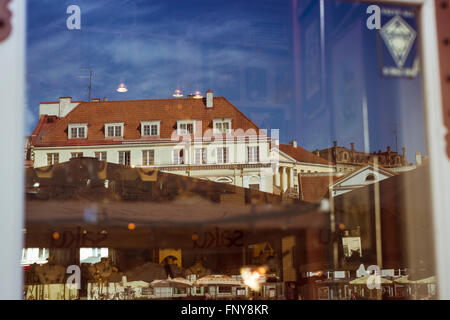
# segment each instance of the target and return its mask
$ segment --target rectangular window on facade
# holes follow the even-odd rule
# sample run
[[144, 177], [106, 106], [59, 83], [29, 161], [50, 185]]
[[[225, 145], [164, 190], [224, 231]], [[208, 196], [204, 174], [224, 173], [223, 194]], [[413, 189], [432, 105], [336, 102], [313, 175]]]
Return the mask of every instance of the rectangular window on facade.
[[195, 164], [206, 164], [207, 162], [207, 149], [205, 148], [198, 148], [196, 149], [195, 150]]
[[259, 190], [260, 186], [259, 184], [249, 184], [249, 189]]
[[147, 165], [154, 165], [154, 150], [145, 150], [143, 151], [142, 152], [142, 165], [146, 166]]
[[73, 138], [77, 138], [77, 132], [78, 132], [77, 128], [73, 127], [72, 126], [70, 133], [71, 131], [71, 136], [69, 137]]
[[179, 123], [178, 132], [178, 134], [193, 134], [194, 132], [194, 126], [193, 122], [182, 122], [184, 123]]
[[123, 129], [122, 131], [123, 124], [107, 124], [106, 127], [106, 137], [122, 137], [123, 135]]
[[47, 153], [47, 165], [55, 165], [53, 164], [59, 163], [59, 153]]
[[114, 126], [110, 126], [108, 127], [107, 128], [107, 136], [109, 137], [113, 137], [114, 135]]
[[130, 165], [131, 155], [130, 156], [130, 151], [119, 151], [119, 164], [126, 165]]
[[173, 151], [173, 164], [185, 164], [184, 149], [176, 149], [174, 150]]
[[115, 126], [115, 136], [118, 137], [122, 136], [122, 130], [121, 126]]
[[214, 123], [214, 131], [220, 133], [226, 133], [230, 132], [231, 125], [231, 121], [230, 120], [220, 121], [215, 120]]
[[87, 126], [85, 125], [69, 125], [69, 132], [70, 136], [68, 136], [72, 139], [77, 138], [86, 138], [86, 131]]
[[95, 152], [95, 158], [99, 160], [100, 161], [105, 161], [106, 163], [107, 159], [107, 153], [106, 151], [104, 152]]
[[78, 158], [83, 157], [83, 152], [75, 152], [71, 153], [71, 158]]
[[146, 136], [150, 136], [151, 134], [150, 135], [151, 130], [150, 129], [150, 125], [144, 125], [144, 130], [143, 135]]
[[154, 136], [158, 135], [158, 125], [151, 125], [151, 132], [150, 132], [152, 136]]
[[247, 156], [248, 162], [259, 162], [259, 147], [257, 146], [249, 146], [251, 147], [247, 147]]
[[143, 124], [142, 125], [142, 135], [145, 136], [159, 136], [159, 124], [155, 123], [145, 123]]
[[217, 163], [228, 163], [229, 161], [229, 155], [228, 148], [226, 147], [221, 147], [217, 148]]

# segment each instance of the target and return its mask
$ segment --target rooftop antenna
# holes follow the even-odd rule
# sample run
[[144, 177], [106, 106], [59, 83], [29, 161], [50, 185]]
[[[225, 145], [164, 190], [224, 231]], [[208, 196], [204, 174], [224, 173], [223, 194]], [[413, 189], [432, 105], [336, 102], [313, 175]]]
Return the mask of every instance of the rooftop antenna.
[[89, 72], [89, 76], [83, 76], [79, 76], [79, 78], [87, 78], [89, 77], [89, 85], [85, 86], [88, 88], [88, 101], [91, 101], [91, 95], [92, 83], [93, 71], [90, 69], [84, 68], [80, 70], [84, 70]]
[[392, 131], [392, 132], [395, 136], [395, 152], [398, 152], [398, 129], [401, 125], [401, 123], [399, 122], [393, 122], [388, 124], [395, 127], [394, 128]]

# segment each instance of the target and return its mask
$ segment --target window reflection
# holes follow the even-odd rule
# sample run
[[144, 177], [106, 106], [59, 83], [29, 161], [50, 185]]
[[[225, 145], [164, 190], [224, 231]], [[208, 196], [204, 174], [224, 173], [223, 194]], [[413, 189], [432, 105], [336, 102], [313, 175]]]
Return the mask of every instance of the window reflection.
[[[436, 293], [427, 158], [422, 110], [420, 57], [416, 44], [420, 35], [415, 7], [382, 5], [382, 32], [365, 28], [367, 3], [340, 1], [288, 1], [240, 2], [218, 1], [213, 6], [208, 29], [186, 18], [186, 13], [205, 4], [199, 0], [199, 6], [138, 4], [111, 9], [110, 16], [121, 15], [114, 33], [101, 19], [92, 23], [84, 38], [72, 32], [66, 36], [79, 45], [51, 67], [40, 58], [50, 45], [30, 28], [30, 56], [30, 99], [36, 122], [30, 124], [26, 147], [26, 229], [23, 256], [26, 299], [319, 299], [435, 299]], [[87, 100], [75, 75], [81, 63], [95, 70]], [[57, 31], [47, 25], [58, 52], [68, 52]], [[79, 289], [65, 284], [72, 272], [81, 272]], [[44, 14], [30, 5], [30, 27]], [[168, 25], [168, 12], [180, 22]], [[108, 98], [90, 98], [91, 90]], [[159, 13], [157, 20], [147, 19], [154, 11]], [[45, 80], [36, 79], [35, 72], [43, 73]]]

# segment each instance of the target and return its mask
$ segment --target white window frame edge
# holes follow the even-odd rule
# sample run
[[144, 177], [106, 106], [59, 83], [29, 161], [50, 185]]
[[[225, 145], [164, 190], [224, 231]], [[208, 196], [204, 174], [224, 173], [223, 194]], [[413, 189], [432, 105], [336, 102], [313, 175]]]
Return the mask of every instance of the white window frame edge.
[[3, 139], [2, 147], [10, 152], [10, 157], [4, 157], [0, 158], [0, 164], [3, 169], [3, 181], [5, 186], [0, 194], [0, 201], [2, 205], [2, 222], [0, 226], [0, 234], [5, 245], [0, 252], [0, 300], [23, 299], [23, 275], [20, 266], [23, 246], [24, 228], [24, 201], [23, 197], [24, 187], [24, 159], [23, 155], [24, 141], [24, 120], [26, 100], [25, 77], [26, 1], [13, 1], [9, 4], [9, 8], [12, 13], [11, 19], [12, 31], [8, 38], [0, 44], [0, 67], [1, 71], [0, 76], [0, 94], [2, 105], [10, 106], [2, 109], [4, 119], [9, 119], [0, 126], [0, 134], [8, 139]]
[[[156, 162], [156, 153], [155, 148], [151, 148], [149, 149], [142, 149], [141, 152], [141, 160], [142, 166], [154, 166]], [[148, 152], [153, 151], [153, 164], [144, 164], [143, 162], [144, 158], [143, 157], [144, 153], [150, 153]], [[149, 158], [148, 159], [149, 154], [147, 154], [147, 163]], [[173, 163], [173, 159], [172, 157], [172, 161]]]
[[[434, 0], [379, 0], [374, 3], [397, 5], [417, 5], [421, 8], [418, 10], [420, 21], [420, 48], [423, 78], [423, 95], [427, 144], [429, 157], [430, 183], [430, 197], [433, 217], [435, 264], [438, 281], [437, 291], [440, 299], [450, 300], [450, 274], [447, 269], [450, 264], [450, 250], [448, 245], [450, 241], [450, 215], [450, 201], [446, 193], [450, 188], [450, 181], [446, 177], [450, 176], [450, 161], [447, 157], [445, 136], [447, 129], [444, 124], [440, 75], [438, 45], [435, 4]], [[373, 2], [367, 0], [363, 0], [360, 2]]]
[[[141, 121], [141, 136], [144, 137], [151, 136], [149, 137], [156, 136], [160, 136], [160, 125], [161, 121], [159, 120], [153, 120], [151, 121]], [[154, 125], [156, 124], [157, 126], [157, 135], [144, 135], [144, 126], [147, 125]], [[151, 129], [150, 127], [150, 131], [151, 133]]]
[[[189, 157], [186, 156], [189, 148], [182, 146], [175, 146], [171, 151], [171, 161], [172, 165], [185, 165], [189, 164]], [[174, 152], [177, 151], [179, 152], [179, 150], [184, 150], [183, 154], [184, 160], [184, 164], [176, 163], [174, 163]]]
[[442, 100], [438, 48], [437, 27], [435, 21], [435, 2], [432, 0], [423, 0], [420, 12], [421, 20], [421, 46], [423, 73], [423, 85], [425, 106], [425, 116], [427, 137], [427, 143], [430, 161], [430, 182], [431, 188], [430, 193], [434, 226], [435, 265], [438, 279], [438, 290], [439, 298], [447, 300], [450, 299], [450, 273], [448, 273], [448, 267], [450, 264], [450, 252], [448, 244], [450, 243], [450, 218], [448, 214], [450, 211], [450, 202], [446, 194], [450, 188], [450, 182], [447, 178], [450, 174], [450, 161], [447, 157], [445, 135], [447, 130], [445, 126], [442, 111]]
[[[261, 162], [260, 151], [259, 144], [254, 144], [256, 145], [246, 145], [246, 151], [245, 149], [246, 155], [246, 163], [252, 164], [256, 164]], [[250, 161], [249, 154], [249, 148], [257, 148], [257, 160], [258, 160], [259, 157], [259, 161], [254, 161]]]
[[192, 123], [193, 125], [193, 133], [195, 136], [196, 130], [196, 120], [177, 120], [177, 135], [180, 136], [184, 135], [186, 133], [181, 133], [180, 135], [180, 125], [183, 124], [188, 124]]
[[123, 137], [124, 135], [124, 122], [115, 122], [111, 123], [106, 123], [104, 124], [105, 138], [117, 138], [117, 136], [112, 136], [112, 137], [107, 135], [108, 132], [107, 131], [109, 126], [121, 126], [121, 136], [119, 137]]
[[223, 133], [218, 131], [217, 131], [216, 127], [216, 123], [221, 123], [228, 122], [229, 124], [229, 130], [228, 128], [227, 133], [231, 133], [232, 129], [232, 118], [216, 118], [214, 119], [213, 120], [213, 133]]
[[[434, 22], [421, 24], [421, 44], [424, 94], [426, 122], [427, 142], [430, 157], [431, 189], [431, 198], [434, 223], [436, 267], [439, 280], [439, 298], [444, 299], [450, 299], [450, 273], [446, 272], [450, 261], [450, 256], [448, 246], [450, 242], [450, 233], [444, 231], [450, 229], [450, 218], [447, 213], [450, 212], [450, 202], [446, 197], [445, 191], [449, 189], [450, 181], [445, 181], [445, 177], [450, 175], [450, 162], [446, 157], [444, 136], [446, 131], [443, 120], [437, 40], [437, 32], [435, 23], [435, 5], [433, 0], [378, 0], [377, 3], [420, 5], [421, 9], [419, 13], [422, 22]], [[2, 62], [2, 66], [8, 67], [0, 76], [5, 85], [0, 88], [0, 94], [2, 100], [15, 107], [4, 109], [5, 116], [13, 119], [10, 124], [0, 127], [0, 134], [11, 137], [5, 143], [9, 150], [17, 154], [18, 159], [23, 159], [23, 126], [25, 87], [25, 3], [20, 1], [13, 1], [10, 5], [10, 9], [13, 13], [12, 22], [15, 27], [9, 38], [0, 45], [0, 54], [5, 58]], [[8, 221], [0, 225], [0, 229], [5, 243], [10, 243], [9, 249], [0, 251], [0, 266], [3, 271], [0, 275], [0, 299], [22, 299], [22, 271], [18, 267], [22, 248], [23, 208], [23, 184], [22, 180], [23, 172], [23, 160], [11, 162], [5, 160], [0, 163], [12, 169], [5, 180], [11, 182], [11, 187], [4, 190], [0, 197], [0, 201], [5, 205], [4, 211], [16, 213], [2, 217]]]
[[72, 137], [71, 129], [73, 128], [77, 128], [84, 127], [85, 129], [85, 137], [81, 139], [83, 139], [87, 138], [88, 132], [88, 124], [86, 123], [69, 123], [68, 126], [68, 135], [69, 139], [77, 139], [80, 137], [73, 138], [75, 137]]

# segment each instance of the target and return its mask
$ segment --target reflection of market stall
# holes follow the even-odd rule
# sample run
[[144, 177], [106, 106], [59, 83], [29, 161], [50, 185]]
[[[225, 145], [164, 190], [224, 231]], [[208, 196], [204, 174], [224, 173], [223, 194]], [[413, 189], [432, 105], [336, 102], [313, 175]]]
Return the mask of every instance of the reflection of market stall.
[[[102, 162], [88, 158], [77, 158], [68, 162], [45, 168], [27, 169], [26, 232], [25, 237], [26, 247], [49, 248], [52, 258], [58, 266], [80, 265], [80, 248], [108, 248], [108, 259], [101, 260], [102, 268], [116, 268], [111, 279], [96, 271], [92, 272], [92, 265], [86, 264], [81, 265], [82, 278], [80, 295], [98, 299], [150, 298], [181, 298], [185, 296], [204, 296], [207, 292], [216, 298], [247, 296], [250, 289], [240, 279], [241, 267], [247, 265], [264, 265], [278, 284], [268, 282], [263, 292], [271, 298], [281, 297], [284, 290], [281, 282], [296, 281], [298, 264], [325, 261], [323, 245], [317, 241], [327, 228], [327, 213], [319, 211], [317, 205], [297, 201], [283, 202], [280, 197], [254, 190], [151, 170], [133, 168]], [[233, 285], [198, 286], [199, 281], [215, 274], [233, 279]], [[182, 279], [191, 282], [192, 286], [181, 287], [173, 281]], [[294, 255], [295, 246], [300, 246], [301, 255]], [[31, 266], [27, 272], [32, 277], [35, 266]]]

